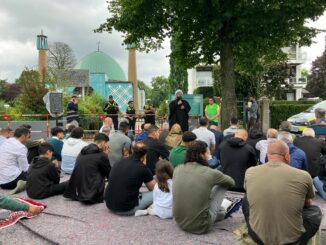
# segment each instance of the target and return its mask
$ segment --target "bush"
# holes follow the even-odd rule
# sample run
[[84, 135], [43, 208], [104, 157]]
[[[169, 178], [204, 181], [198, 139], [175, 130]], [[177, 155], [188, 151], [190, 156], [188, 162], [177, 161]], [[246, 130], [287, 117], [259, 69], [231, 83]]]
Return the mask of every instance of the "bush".
[[271, 127], [275, 128], [277, 129], [282, 121], [285, 121], [290, 117], [301, 112], [302, 112], [310, 107], [315, 104], [316, 104], [316, 101], [272, 101], [270, 105]]

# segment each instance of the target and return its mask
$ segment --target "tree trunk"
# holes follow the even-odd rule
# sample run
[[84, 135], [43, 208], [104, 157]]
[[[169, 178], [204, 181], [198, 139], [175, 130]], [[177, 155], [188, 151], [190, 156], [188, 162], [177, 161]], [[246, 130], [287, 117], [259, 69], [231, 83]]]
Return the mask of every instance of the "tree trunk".
[[230, 119], [237, 116], [236, 101], [235, 84], [234, 61], [234, 57], [232, 45], [230, 41], [225, 37], [222, 42], [220, 61], [221, 63], [221, 91], [222, 97], [221, 120], [221, 127], [223, 130], [229, 126]]

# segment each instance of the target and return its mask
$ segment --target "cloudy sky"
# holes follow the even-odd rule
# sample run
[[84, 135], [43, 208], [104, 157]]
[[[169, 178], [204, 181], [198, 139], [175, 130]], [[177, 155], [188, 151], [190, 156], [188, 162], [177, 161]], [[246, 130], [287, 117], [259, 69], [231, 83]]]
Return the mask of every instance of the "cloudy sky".
[[[97, 49], [97, 42], [100, 41], [100, 50], [109, 54], [121, 65], [125, 72], [127, 72], [127, 52], [122, 45], [122, 41], [121, 34], [117, 33], [109, 34], [96, 34], [92, 31], [105, 21], [108, 14], [106, 0], [57, 0], [53, 1], [47, 0], [0, 0], [1, 3], [0, 14], [0, 79], [6, 79], [12, 83], [20, 74], [24, 67], [35, 68], [37, 67], [36, 35], [43, 29], [44, 34], [48, 36], [48, 43], [58, 41], [67, 43], [73, 50], [78, 60], [84, 56]], [[169, 72], [169, 64], [167, 56], [169, 53], [169, 42], [165, 41], [163, 49], [157, 52], [143, 53], [138, 53], [137, 59], [138, 71], [138, 79], [142, 80], [149, 83], [154, 76], [163, 75], [167, 76]], [[309, 68], [312, 61], [323, 52], [325, 45], [324, 34], [320, 34], [314, 39], [315, 43], [311, 47], [303, 48], [307, 55], [307, 62], [304, 66]], [[308, 24], [316, 27], [326, 29], [326, 13], [318, 21]]]

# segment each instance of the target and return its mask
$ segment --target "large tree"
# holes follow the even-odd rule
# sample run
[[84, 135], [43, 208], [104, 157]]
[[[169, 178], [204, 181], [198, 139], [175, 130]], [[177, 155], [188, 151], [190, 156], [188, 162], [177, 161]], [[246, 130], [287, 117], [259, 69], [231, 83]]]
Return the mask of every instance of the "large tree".
[[223, 97], [222, 112], [222, 127], [226, 127], [230, 118], [236, 115], [235, 68], [240, 67], [244, 69], [255, 69], [262, 60], [277, 59], [282, 53], [280, 48], [297, 42], [301, 45], [308, 45], [312, 37], [316, 35], [317, 30], [304, 26], [306, 19], [313, 19], [323, 14], [326, 6], [326, 0], [307, 1], [303, 0], [269, 1], [258, 1], [236, 0], [232, 1], [220, 0], [175, 0], [111, 0], [108, 6], [110, 14], [106, 22], [99, 27], [97, 31], [106, 31], [110, 32], [114, 29], [124, 33], [124, 43], [136, 43], [140, 50], [158, 49], [166, 37], [178, 37], [179, 49], [173, 51], [171, 56], [181, 61], [188, 67], [192, 67], [200, 63], [216, 64], [220, 59], [221, 69], [221, 88]]
[[38, 72], [34, 70], [30, 70], [26, 68], [21, 74], [17, 82], [21, 88], [20, 95], [18, 96], [16, 105], [21, 113], [47, 113], [43, 99], [44, 95], [49, 91], [45, 88], [45, 84], [40, 81], [40, 76]]
[[311, 74], [308, 78], [307, 90], [310, 92], [310, 95], [323, 98], [324, 99], [326, 99], [326, 46], [325, 49], [322, 55], [318, 57], [317, 57], [315, 61], [313, 61], [311, 69]]
[[46, 79], [47, 83], [51, 89], [57, 89], [58, 87], [65, 90], [67, 86], [68, 82], [67, 80], [69, 76], [69, 71], [75, 67], [76, 63], [76, 59], [73, 51], [69, 45], [65, 43], [61, 42], [54, 42], [49, 45], [48, 56], [49, 63], [48, 66], [48, 73]]
[[153, 77], [151, 82], [152, 90], [152, 99], [153, 105], [156, 109], [157, 108], [159, 107], [161, 103], [165, 103], [168, 99], [169, 91], [169, 87], [168, 80], [166, 77], [162, 76], [156, 76], [158, 77]]
[[[169, 93], [174, 94], [177, 89], [180, 89], [186, 94], [188, 90], [188, 78], [187, 67], [181, 63], [180, 62], [179, 60], [173, 57], [170, 57], [169, 64], [170, 62], [170, 72], [168, 80], [169, 82]], [[174, 51], [172, 50], [177, 50], [179, 46], [178, 39], [173, 37], [171, 38], [170, 44], [172, 52]]]
[[48, 55], [49, 67], [60, 70], [68, 70], [73, 69], [76, 64], [76, 59], [73, 51], [69, 45], [65, 43], [61, 42], [55, 42], [49, 45]]

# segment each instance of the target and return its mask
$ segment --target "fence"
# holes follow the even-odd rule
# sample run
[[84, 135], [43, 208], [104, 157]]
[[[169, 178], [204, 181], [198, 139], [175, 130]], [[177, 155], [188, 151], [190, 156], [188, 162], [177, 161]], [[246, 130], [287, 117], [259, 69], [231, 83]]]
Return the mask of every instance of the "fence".
[[[18, 115], [0, 114], [0, 128], [9, 127], [14, 130], [18, 127], [24, 124], [30, 125], [32, 128], [32, 139], [46, 138], [50, 137], [51, 128], [56, 126], [56, 120], [48, 114], [26, 114]], [[103, 114], [79, 114], [79, 126], [84, 129], [84, 138], [90, 139], [98, 132], [100, 128], [103, 124], [103, 121], [107, 115]], [[136, 114], [136, 124], [135, 133], [137, 134], [141, 132], [141, 126], [144, 122], [144, 114]], [[163, 117], [155, 116], [156, 126], [162, 127], [164, 122], [167, 122], [167, 116], [161, 116]], [[67, 122], [65, 117], [63, 117], [58, 119], [58, 126], [64, 129], [66, 128]], [[190, 117], [190, 126], [194, 127], [194, 125], [197, 125], [197, 117]], [[121, 121], [129, 115], [121, 114], [114, 114], [119, 117], [119, 121]], [[10, 120], [12, 119], [16, 119], [18, 118], [21, 120]]]

